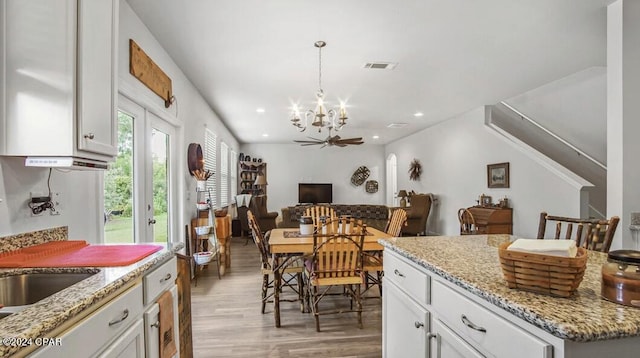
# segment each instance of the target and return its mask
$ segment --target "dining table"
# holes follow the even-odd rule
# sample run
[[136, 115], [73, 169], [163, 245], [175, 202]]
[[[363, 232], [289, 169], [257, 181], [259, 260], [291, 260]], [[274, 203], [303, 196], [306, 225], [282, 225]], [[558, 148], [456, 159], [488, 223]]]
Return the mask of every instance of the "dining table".
[[[274, 310], [275, 326], [280, 328], [280, 290], [282, 279], [282, 274], [287, 267], [294, 261], [305, 255], [309, 255], [313, 253], [313, 235], [301, 235], [299, 228], [276, 228], [271, 230], [268, 242], [273, 261], [272, 265], [274, 274]], [[366, 231], [363, 244], [363, 252], [372, 252], [383, 251], [384, 247], [378, 242], [379, 239], [390, 238], [391, 235], [372, 227], [366, 227]]]

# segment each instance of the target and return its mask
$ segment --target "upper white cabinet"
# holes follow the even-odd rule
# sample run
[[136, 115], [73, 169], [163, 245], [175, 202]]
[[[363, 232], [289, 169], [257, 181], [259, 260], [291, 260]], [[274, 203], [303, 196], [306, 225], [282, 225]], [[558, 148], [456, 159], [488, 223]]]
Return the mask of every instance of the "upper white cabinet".
[[2, 0], [0, 12], [0, 52], [0, 71], [2, 71], [0, 92], [0, 154], [20, 156], [73, 156], [110, 162], [117, 153], [117, 58], [118, 0]]

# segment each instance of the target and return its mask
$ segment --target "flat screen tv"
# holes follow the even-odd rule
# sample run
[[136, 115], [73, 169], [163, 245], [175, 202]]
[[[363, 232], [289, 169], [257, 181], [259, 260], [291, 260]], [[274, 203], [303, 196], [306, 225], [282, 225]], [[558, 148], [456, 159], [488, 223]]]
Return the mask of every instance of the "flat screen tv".
[[332, 183], [299, 183], [298, 200], [299, 204], [313, 203], [311, 204], [326, 203], [332, 203]]

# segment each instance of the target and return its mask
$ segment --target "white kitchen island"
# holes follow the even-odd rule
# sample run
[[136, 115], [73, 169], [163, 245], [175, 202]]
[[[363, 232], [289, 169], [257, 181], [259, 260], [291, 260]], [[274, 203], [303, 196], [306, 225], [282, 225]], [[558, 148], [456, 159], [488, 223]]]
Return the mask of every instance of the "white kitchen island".
[[606, 254], [590, 251], [585, 276], [576, 294], [569, 298], [559, 298], [508, 288], [501, 271], [497, 247], [501, 243], [514, 238], [509, 235], [472, 235], [468, 236], [408, 237], [379, 240], [385, 248], [385, 279], [383, 303], [383, 357], [556, 357], [640, 357], [640, 309], [622, 306], [600, 298], [600, 271], [602, 263], [606, 261]]

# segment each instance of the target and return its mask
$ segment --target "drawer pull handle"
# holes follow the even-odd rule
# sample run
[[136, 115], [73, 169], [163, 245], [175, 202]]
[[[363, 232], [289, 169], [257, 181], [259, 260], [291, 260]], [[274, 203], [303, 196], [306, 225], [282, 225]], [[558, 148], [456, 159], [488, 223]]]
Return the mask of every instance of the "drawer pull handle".
[[85, 134], [84, 137], [86, 139], [88, 139], [93, 140], [95, 137], [96, 136], [92, 133], [87, 133], [89, 134]]
[[437, 334], [431, 332], [427, 332], [427, 339], [436, 338], [437, 336]]
[[161, 322], [157, 321], [149, 326], [151, 326], [151, 327], [155, 328], [159, 328], [160, 327], [160, 323]]
[[468, 327], [477, 331], [481, 332], [486, 333], [486, 329], [480, 326], [478, 326], [473, 323], [463, 314], [461, 317], [462, 322]]
[[160, 283], [164, 283], [162, 282], [166, 281], [170, 280], [172, 276], [171, 273], [167, 273], [161, 280], [160, 278]]
[[424, 327], [424, 323], [416, 321], [414, 323], [415, 328], [418, 329], [422, 327]]
[[122, 316], [120, 318], [116, 319], [113, 320], [108, 323], [109, 326], [112, 326], [120, 323], [127, 319], [129, 315], [129, 310], [127, 309], [126, 308], [123, 312]]
[[405, 277], [405, 275], [400, 272], [396, 269], [394, 269], [394, 274], [395, 274], [400, 277]]

